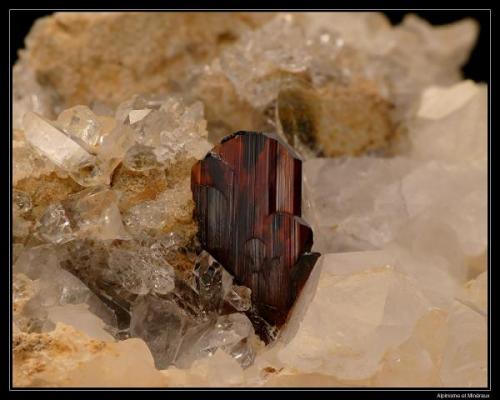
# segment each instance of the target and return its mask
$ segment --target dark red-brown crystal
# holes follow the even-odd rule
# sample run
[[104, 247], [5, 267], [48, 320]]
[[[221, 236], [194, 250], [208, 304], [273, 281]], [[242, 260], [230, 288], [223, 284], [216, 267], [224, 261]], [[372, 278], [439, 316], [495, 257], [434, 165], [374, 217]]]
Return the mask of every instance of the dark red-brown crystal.
[[251, 132], [238, 132], [226, 138], [203, 159], [192, 167], [192, 188], [195, 205], [195, 216], [199, 225], [199, 238], [203, 248], [207, 251], [233, 275], [237, 284], [251, 288], [253, 308], [250, 317], [258, 332], [264, 339], [269, 340], [257, 320], [262, 319], [272, 326], [281, 326], [286, 320], [289, 312], [308, 277], [319, 254], [310, 253], [313, 237], [311, 229], [301, 217], [301, 185], [302, 163], [290, 147], [276, 137], [266, 134]]

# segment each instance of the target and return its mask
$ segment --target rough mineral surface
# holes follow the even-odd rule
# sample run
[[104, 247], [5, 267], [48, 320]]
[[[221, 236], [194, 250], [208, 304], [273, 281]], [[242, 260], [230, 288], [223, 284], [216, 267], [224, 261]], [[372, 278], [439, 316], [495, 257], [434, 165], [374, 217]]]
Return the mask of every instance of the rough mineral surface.
[[[14, 386], [157, 386], [378, 387], [395, 386], [481, 387], [487, 384], [488, 285], [487, 208], [487, 86], [462, 79], [460, 71], [474, 44], [479, 27], [470, 19], [437, 28], [410, 14], [394, 27], [379, 13], [209, 13], [61, 13], [36, 21], [13, 72], [12, 279]], [[191, 167], [227, 135], [240, 130], [277, 133], [303, 157], [302, 213], [314, 233], [314, 250], [322, 253], [273, 344], [266, 346], [258, 337], [248, 316], [255, 305], [255, 290], [228, 272], [233, 267], [201, 250], [190, 184]]]
[[192, 64], [209, 61], [230, 43], [235, 41], [244, 31], [257, 27], [272, 17], [271, 13], [136, 13], [100, 12], [96, 13], [58, 13], [37, 21], [26, 41], [26, 50], [22, 55], [22, 64], [26, 63], [42, 86], [52, 90], [56, 99], [55, 106], [64, 107], [99, 102], [115, 106], [136, 93], [155, 93], [168, 87], [172, 79], [186, 73]]

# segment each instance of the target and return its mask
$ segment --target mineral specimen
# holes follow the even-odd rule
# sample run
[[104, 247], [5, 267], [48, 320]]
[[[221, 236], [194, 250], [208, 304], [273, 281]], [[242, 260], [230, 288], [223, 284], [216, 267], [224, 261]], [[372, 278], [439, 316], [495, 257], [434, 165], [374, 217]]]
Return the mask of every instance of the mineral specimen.
[[[195, 212], [199, 225], [199, 236], [202, 246], [233, 274], [238, 284], [243, 284], [251, 289], [256, 314], [273, 326], [283, 325], [319, 254], [309, 254], [312, 244], [312, 231], [301, 218], [301, 162], [288, 147], [278, 139], [266, 134], [251, 132], [237, 132], [224, 140], [201, 161], [194, 165], [192, 171], [192, 190], [196, 205]], [[269, 340], [263, 327], [258, 327], [260, 335]]]
[[[436, 27], [411, 14], [393, 27], [382, 13], [57, 13], [36, 22], [13, 69], [12, 316], [13, 384], [18, 387], [113, 386], [202, 386], [477, 387], [487, 386], [489, 301], [487, 186], [488, 86], [462, 79], [460, 71], [477, 37], [478, 25], [471, 19]], [[202, 163], [211, 174], [211, 186], [197, 185], [199, 197], [209, 205], [201, 225], [194, 217], [191, 168], [225, 136], [238, 131], [276, 132], [304, 158], [302, 179], [284, 171], [301, 165], [279, 142], [263, 134], [236, 135], [219, 146]], [[279, 270], [310, 246], [311, 231], [298, 216], [299, 208], [315, 235], [312, 250], [324, 253], [312, 269], [297, 262], [291, 271]], [[256, 167], [252, 174], [234, 174], [239, 190], [226, 194], [227, 176], [216, 171], [243, 170], [246, 165]], [[227, 242], [243, 251], [240, 265], [219, 257]], [[273, 320], [282, 319], [289, 313], [272, 345], [265, 346], [254, 331], [268, 340], [274, 338]], [[292, 285], [301, 269], [307, 281], [293, 303]], [[302, 239], [293, 244], [282, 239], [285, 230], [295, 226]], [[196, 233], [209, 242], [211, 255], [201, 249]], [[273, 286], [278, 272], [283, 276], [277, 292]], [[279, 179], [265, 174], [271, 170], [284, 172]], [[269, 257], [282, 250], [290, 260]], [[262, 160], [272, 146], [276, 157]], [[229, 202], [241, 201], [238, 211]]]
[[247, 367], [253, 362], [254, 354], [253, 346], [251, 342], [254, 330], [250, 321], [244, 314], [237, 312], [228, 314], [226, 310], [238, 311], [236, 307], [232, 307], [226, 293], [231, 293], [238, 289], [231, 284], [231, 280], [225, 279], [225, 273], [220, 265], [212, 261], [208, 253], [202, 253], [198, 259], [197, 266], [191, 279], [176, 279], [175, 286], [167, 296], [141, 296], [133, 303], [131, 311], [130, 332], [132, 336], [141, 337], [149, 346], [155, 359], [156, 366], [162, 369], [172, 365], [186, 369], [197, 359], [214, 354], [219, 348], [231, 355], [239, 362], [242, 367]]
[[[307, 218], [317, 233], [316, 248], [322, 253], [376, 249], [397, 238], [413, 219], [421, 219], [427, 214], [434, 221], [440, 220], [454, 231], [467, 255], [476, 256], [483, 250], [486, 242], [486, 199], [487, 182], [485, 172], [486, 140], [487, 136], [486, 113], [487, 96], [486, 88], [470, 83], [451, 86], [446, 89], [441, 88], [438, 96], [434, 87], [424, 91], [424, 99], [416, 117], [408, 122], [411, 151], [392, 158], [368, 157], [308, 160], [304, 165], [305, 191], [313, 212]], [[464, 92], [461, 103], [457, 102], [455, 94], [458, 89]], [[451, 124], [453, 133], [442, 124]], [[468, 223], [472, 220], [477, 221], [473, 226]]]
[[230, 43], [234, 41], [245, 31], [261, 25], [272, 17], [273, 13], [266, 13], [140, 12], [62, 12], [38, 20], [26, 41], [27, 50], [21, 53], [22, 62], [18, 64], [31, 72], [37, 81], [30, 83], [30, 91], [20, 91], [23, 98], [34, 99], [38, 108], [49, 106], [36, 90], [40, 83], [54, 93], [55, 105], [65, 108], [99, 101], [115, 106], [137, 93], [155, 93], [163, 91], [180, 76], [187, 74], [193, 64], [209, 61]]

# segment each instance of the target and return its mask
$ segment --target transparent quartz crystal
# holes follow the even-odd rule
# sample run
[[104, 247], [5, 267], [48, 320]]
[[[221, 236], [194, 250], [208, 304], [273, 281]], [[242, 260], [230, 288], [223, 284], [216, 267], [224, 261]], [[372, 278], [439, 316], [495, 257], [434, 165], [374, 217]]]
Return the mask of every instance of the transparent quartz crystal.
[[115, 114], [115, 118], [119, 121], [125, 123], [134, 124], [142, 119], [154, 109], [160, 108], [161, 104], [165, 97], [160, 96], [153, 96], [135, 95], [130, 99], [121, 103], [117, 108]]
[[149, 293], [166, 294], [175, 288], [174, 277], [174, 271], [172, 267], [163, 257], [158, 255], [155, 251], [146, 247], [142, 247], [138, 249], [132, 249], [112, 248], [109, 257], [109, 266], [125, 288], [127, 288], [130, 292], [141, 295]]
[[45, 240], [52, 243], [64, 243], [74, 239], [75, 235], [69, 218], [67, 212], [61, 203], [56, 203], [48, 207], [38, 222], [37, 227], [37, 232], [40, 237]]
[[[253, 362], [254, 352], [250, 339], [254, 334], [253, 326], [246, 316], [240, 313], [221, 315], [224, 293], [232, 291], [230, 275], [206, 252], [202, 252], [196, 259], [193, 274], [175, 278], [175, 287], [166, 295], [149, 289], [145, 278], [132, 280], [142, 295], [132, 304], [131, 313], [130, 334], [144, 339], [152, 352], [157, 368], [165, 368], [171, 365], [187, 369], [195, 360], [212, 355], [219, 349], [225, 351], [237, 360], [242, 366], [247, 367]], [[135, 267], [137, 271], [134, 276], [150, 267], [138, 260], [128, 261], [121, 259], [115, 261], [119, 269], [125, 264], [129, 271]], [[135, 256], [128, 253], [127, 258], [131, 259]], [[135, 250], [137, 254], [141, 254], [141, 250]], [[143, 249], [152, 249], [152, 245]], [[112, 252], [111, 257], [116, 256]]]
[[37, 232], [40, 237], [52, 243], [63, 243], [78, 238], [92, 238], [100, 240], [121, 239], [129, 238], [123, 225], [120, 212], [117, 205], [118, 198], [113, 191], [104, 187], [94, 187], [82, 191], [70, 196], [62, 202], [51, 205], [47, 208], [37, 223]]
[[33, 148], [20, 131], [15, 131], [12, 145], [13, 167], [13, 183], [14, 185], [22, 179], [30, 177], [36, 177], [53, 172], [58, 167], [37, 150]]
[[163, 98], [155, 98], [140, 96], [136, 96], [130, 100], [121, 104], [116, 111], [115, 117], [133, 130], [135, 134], [136, 145], [129, 150], [125, 159], [125, 164], [130, 168], [137, 171], [158, 167], [158, 163], [167, 167], [181, 157], [193, 157], [198, 159], [202, 157], [210, 150], [211, 146], [206, 139], [207, 133], [203, 110], [203, 105], [200, 101], [187, 106], [179, 99], [173, 97]]
[[251, 323], [245, 315], [240, 313], [233, 313], [235, 314], [226, 315], [218, 317], [214, 327], [207, 341], [207, 345], [211, 348], [219, 347], [228, 348], [238, 343], [249, 336], [254, 331]]
[[[40, 245], [23, 251], [16, 261], [13, 268], [15, 275], [14, 281], [15, 291], [19, 295], [14, 297], [14, 302], [23, 300], [21, 329], [28, 331], [43, 331], [52, 329], [57, 321], [70, 311], [64, 309], [65, 306], [82, 304], [107, 324], [115, 325], [115, 318], [111, 310], [80, 280], [75, 276], [61, 268], [55, 247], [51, 245]], [[26, 290], [20, 290], [28, 284], [34, 287], [27, 296]]]
[[57, 125], [67, 134], [77, 141], [89, 152], [93, 154], [98, 153], [99, 149], [103, 142], [104, 137], [112, 131], [116, 124], [116, 120], [111, 117], [105, 117], [94, 114], [88, 107], [82, 105], [73, 107], [62, 112], [58, 117], [56, 121]]
[[157, 368], [163, 369], [172, 364], [181, 368], [187, 368], [197, 359], [212, 355], [219, 348], [227, 352], [244, 365], [248, 366], [253, 360], [253, 350], [247, 342], [247, 338], [253, 334], [253, 328], [247, 317], [242, 314], [232, 314], [216, 318], [200, 319], [195, 318], [171, 300], [163, 300], [153, 296], [144, 296], [137, 300], [132, 309], [131, 335], [140, 337], [145, 340], [153, 354]]
[[211, 312], [219, 310], [222, 305], [223, 298], [222, 275], [222, 266], [218, 263], [207, 253], [203, 252], [198, 259], [195, 269], [197, 276], [197, 287], [201, 301], [202, 306], [206, 312]]
[[204, 357], [213, 355], [219, 349], [223, 350], [235, 358], [244, 368], [252, 363], [254, 358], [253, 349], [247, 339], [253, 334], [253, 328], [251, 323], [244, 314], [236, 313], [220, 316], [214, 320], [200, 324], [188, 330], [182, 347], [184, 350], [178, 362], [180, 366], [188, 366], [195, 360]]
[[23, 118], [24, 134], [27, 141], [62, 169], [69, 171], [77, 170], [83, 164], [94, 162], [94, 156], [89, 153], [82, 147], [49, 121], [34, 113], [28, 112]]
[[13, 206], [13, 233], [14, 237], [20, 238], [24, 238], [29, 235], [32, 224], [33, 223], [22, 216], [29, 212], [32, 208], [32, 203], [29, 194], [21, 191], [13, 190], [12, 196]]
[[304, 51], [305, 42], [303, 33], [300, 28], [295, 22], [292, 14], [283, 14], [274, 19], [260, 29], [245, 35], [239, 43], [222, 53], [220, 60], [220, 67], [235, 86], [239, 94], [257, 108], [262, 108], [271, 102], [276, 96], [279, 90], [279, 71], [283, 70], [295, 73], [300, 73], [306, 70], [311, 55]]
[[128, 210], [127, 214], [125, 217], [125, 223], [132, 232], [137, 232], [145, 228], [155, 230], [160, 229], [165, 225], [167, 216], [164, 210], [167, 210], [166, 206], [163, 202], [155, 201], [146, 201], [135, 206]]
[[233, 285], [228, 293], [224, 299], [226, 301], [238, 311], [248, 311], [251, 307], [251, 289], [245, 286]]
[[118, 208], [118, 197], [116, 193], [104, 185], [84, 190], [68, 197], [68, 200], [64, 202], [67, 209], [68, 209], [76, 226], [80, 237], [91, 237], [99, 240], [120, 239], [127, 239], [129, 235], [126, 231], [123, 225], [120, 212]]
[[130, 325], [130, 332], [132, 337], [140, 337], [147, 343], [153, 355], [156, 367], [160, 369], [165, 369], [177, 359], [179, 350], [182, 343], [183, 337], [188, 325], [192, 323], [190, 317], [172, 301], [165, 301], [153, 296], [141, 297], [134, 305], [131, 311], [132, 318]]
[[[96, 132], [95, 121], [91, 123], [87, 120], [82, 120], [84, 116], [74, 116], [80, 113], [72, 109], [62, 115], [61, 121], [54, 123], [34, 113], [30, 112], [25, 115], [23, 121], [25, 139], [37, 150], [60, 168], [68, 172], [74, 180], [83, 186], [93, 186], [103, 184], [109, 184], [111, 174], [120, 161], [119, 157], [123, 155], [130, 144], [127, 134], [121, 135], [122, 129], [114, 126], [114, 122], [99, 122], [100, 131]], [[110, 137], [106, 143], [104, 134]], [[61, 126], [68, 131], [62, 131]], [[108, 117], [94, 117], [103, 119]], [[118, 136], [123, 136], [118, 140]]]

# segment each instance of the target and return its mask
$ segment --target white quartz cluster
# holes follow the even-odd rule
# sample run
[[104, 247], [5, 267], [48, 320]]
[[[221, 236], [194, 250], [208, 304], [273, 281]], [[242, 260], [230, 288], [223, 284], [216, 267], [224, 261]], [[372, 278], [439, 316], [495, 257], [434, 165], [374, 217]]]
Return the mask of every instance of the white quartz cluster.
[[[14, 84], [13, 188], [13, 246], [14, 382], [16, 386], [394, 386], [481, 387], [487, 385], [488, 259], [487, 181], [488, 87], [461, 78], [459, 68], [466, 60], [478, 33], [475, 22], [467, 20], [436, 28], [412, 15], [394, 27], [378, 13], [296, 13], [277, 15], [244, 32], [202, 64], [193, 64], [191, 77], [159, 95], [139, 95], [124, 100], [114, 109], [98, 102], [57, 110], [57, 95], [37, 81], [25, 60], [16, 66]], [[322, 104], [324, 115], [296, 121], [331, 123], [325, 116], [329, 105], [348, 100], [344, 105], [362, 101], [369, 122], [376, 111], [364, 105], [387, 101], [404, 138], [394, 154], [362, 153], [358, 156], [310, 157], [303, 163], [303, 217], [314, 228], [314, 249], [322, 254], [276, 343], [266, 347], [257, 338], [245, 312], [251, 308], [251, 290], [234, 284], [230, 275], [206, 254], [194, 255], [191, 246], [195, 246], [189, 171], [194, 160], [202, 158], [213, 145], [208, 139], [236, 125], [242, 130], [263, 126], [280, 128], [271, 112], [287, 81], [297, 79], [309, 85], [295, 109]], [[349, 105], [336, 110], [350, 130], [364, 129]]]
[[[250, 308], [250, 289], [234, 284], [230, 275], [218, 264], [210, 264], [207, 254], [197, 257], [190, 247], [194, 232], [176, 232], [177, 225], [192, 225], [190, 166], [213, 147], [207, 140], [206, 123], [201, 102], [187, 105], [180, 99], [167, 96], [159, 98], [136, 96], [120, 105], [114, 113], [104, 109], [76, 106], [64, 111], [53, 121], [29, 110], [23, 117], [23, 130], [16, 131], [15, 144], [19, 146], [14, 155], [14, 169], [22, 170], [14, 182], [24, 190], [15, 190], [13, 206], [15, 247], [14, 282], [15, 332], [27, 341], [34, 335], [52, 335], [60, 323], [69, 325], [95, 340], [110, 342], [131, 337], [140, 338], [148, 345], [158, 369], [174, 365], [186, 368], [198, 359], [212, 355], [220, 348], [243, 366], [249, 366], [254, 360], [254, 328], [243, 312]], [[51, 178], [71, 193], [46, 193], [32, 181], [33, 176], [42, 180]], [[133, 206], [122, 200], [128, 193], [133, 201]], [[222, 307], [227, 303], [233, 312], [222, 313]], [[183, 271], [177, 270], [184, 256]], [[155, 184], [156, 197], [150, 194]]]
[[379, 13], [344, 13], [306, 13], [302, 14], [286, 13], [280, 14], [257, 30], [244, 33], [239, 41], [224, 52], [207, 68], [205, 73], [223, 73], [231, 82], [240, 96], [257, 108], [263, 108], [276, 99], [285, 73], [308, 75], [314, 86], [320, 86], [329, 80], [347, 82], [358, 79], [369, 79], [375, 81], [382, 96], [396, 103], [400, 114], [412, 106], [423, 88], [433, 84], [451, 84], [461, 79], [458, 69], [465, 61], [477, 35], [477, 27], [473, 21], [467, 20], [443, 27], [433, 27], [426, 22], [413, 15], [408, 15], [399, 26], [394, 27]]
[[[487, 195], [487, 88], [465, 81], [447, 89], [432, 87], [424, 91], [418, 113], [409, 121], [411, 148], [408, 154], [388, 159], [364, 157], [340, 160], [322, 159], [310, 160], [305, 163], [305, 188], [317, 241], [316, 248], [323, 253], [320, 278], [314, 296], [294, 337], [279, 353], [280, 359], [291, 368], [330, 375], [342, 380], [374, 379], [375, 384], [467, 386], [486, 386], [487, 312], [486, 307]], [[464, 291], [469, 285], [481, 286], [481, 306]], [[435, 332], [433, 319], [440, 328]]]

